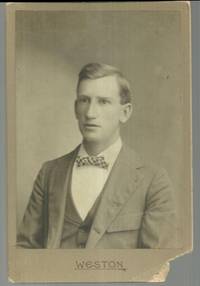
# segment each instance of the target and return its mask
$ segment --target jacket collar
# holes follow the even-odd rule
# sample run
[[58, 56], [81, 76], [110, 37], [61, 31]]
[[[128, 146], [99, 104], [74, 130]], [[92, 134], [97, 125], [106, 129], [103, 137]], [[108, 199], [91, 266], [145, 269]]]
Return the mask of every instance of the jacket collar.
[[118, 158], [115, 163], [108, 179], [104, 187], [102, 199], [93, 222], [86, 246], [88, 248], [94, 248], [112, 221], [117, 215], [120, 211], [124, 204], [129, 198], [137, 189], [140, 183], [143, 178], [143, 176], [139, 170], [143, 165], [141, 160], [137, 154], [132, 150], [125, 146], [123, 146], [121, 150]]
[[48, 181], [49, 179], [49, 191], [48, 189], [49, 195], [49, 229], [47, 241], [47, 248], [60, 248], [60, 241], [62, 234], [64, 219], [65, 214], [66, 202], [67, 193], [69, 189], [71, 181], [72, 170], [74, 162], [76, 158], [80, 145], [75, 149], [75, 150], [68, 154], [62, 157], [55, 160], [52, 165], [53, 165], [51, 172], [47, 175], [49, 175]]

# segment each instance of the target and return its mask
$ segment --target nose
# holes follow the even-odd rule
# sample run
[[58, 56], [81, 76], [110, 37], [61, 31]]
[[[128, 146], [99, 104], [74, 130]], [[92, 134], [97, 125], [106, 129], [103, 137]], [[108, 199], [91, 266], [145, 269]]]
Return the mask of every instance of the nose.
[[98, 116], [98, 108], [97, 104], [93, 101], [91, 101], [88, 105], [88, 107], [86, 113], [86, 117], [90, 119], [95, 118]]

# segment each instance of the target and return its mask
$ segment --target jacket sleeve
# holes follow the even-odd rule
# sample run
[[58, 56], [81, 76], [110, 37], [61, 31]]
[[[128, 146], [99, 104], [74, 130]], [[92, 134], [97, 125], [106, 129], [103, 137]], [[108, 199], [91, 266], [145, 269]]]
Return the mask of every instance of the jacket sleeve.
[[173, 189], [171, 183], [165, 170], [161, 168], [156, 174], [153, 179], [148, 191], [146, 198], [146, 206], [141, 228], [140, 234], [139, 245], [140, 248], [152, 248], [156, 249], [163, 248], [176, 248], [176, 231], [177, 233], [176, 224], [176, 215], [175, 210]]
[[47, 192], [45, 192], [44, 176], [45, 170], [44, 164], [39, 172], [34, 183], [32, 193], [22, 221], [17, 234], [17, 247], [28, 248], [45, 248], [45, 243], [47, 228]]

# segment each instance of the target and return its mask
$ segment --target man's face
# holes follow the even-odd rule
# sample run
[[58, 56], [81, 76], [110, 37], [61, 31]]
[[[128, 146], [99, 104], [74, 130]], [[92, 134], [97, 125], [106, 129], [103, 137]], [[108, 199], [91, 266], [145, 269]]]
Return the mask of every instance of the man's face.
[[101, 78], [92, 80], [90, 79], [82, 80], [79, 85], [77, 93], [77, 98], [75, 104], [75, 111], [77, 119], [79, 124], [79, 128], [82, 134], [84, 141], [89, 143], [93, 142], [98, 144], [109, 145], [117, 139], [119, 135], [119, 128], [120, 122], [124, 122], [128, 119], [131, 107], [130, 103], [124, 105], [120, 104], [119, 88], [117, 80], [114, 76], [107, 76]]

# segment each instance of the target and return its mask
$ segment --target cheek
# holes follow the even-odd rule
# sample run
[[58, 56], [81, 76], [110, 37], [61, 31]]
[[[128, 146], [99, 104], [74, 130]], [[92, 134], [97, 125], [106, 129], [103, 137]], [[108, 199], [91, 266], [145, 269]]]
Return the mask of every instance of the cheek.
[[109, 130], [115, 128], [119, 126], [120, 119], [119, 118], [119, 113], [117, 112], [110, 112], [108, 113], [104, 116], [105, 124]]
[[75, 108], [76, 116], [78, 119], [83, 117], [83, 116], [85, 112], [84, 113], [84, 108], [79, 106], [80, 107], [77, 107]]
[[116, 109], [112, 110], [111, 109], [108, 113], [107, 111], [106, 117], [107, 119], [113, 121], [114, 122], [118, 122], [120, 117], [120, 110]]

